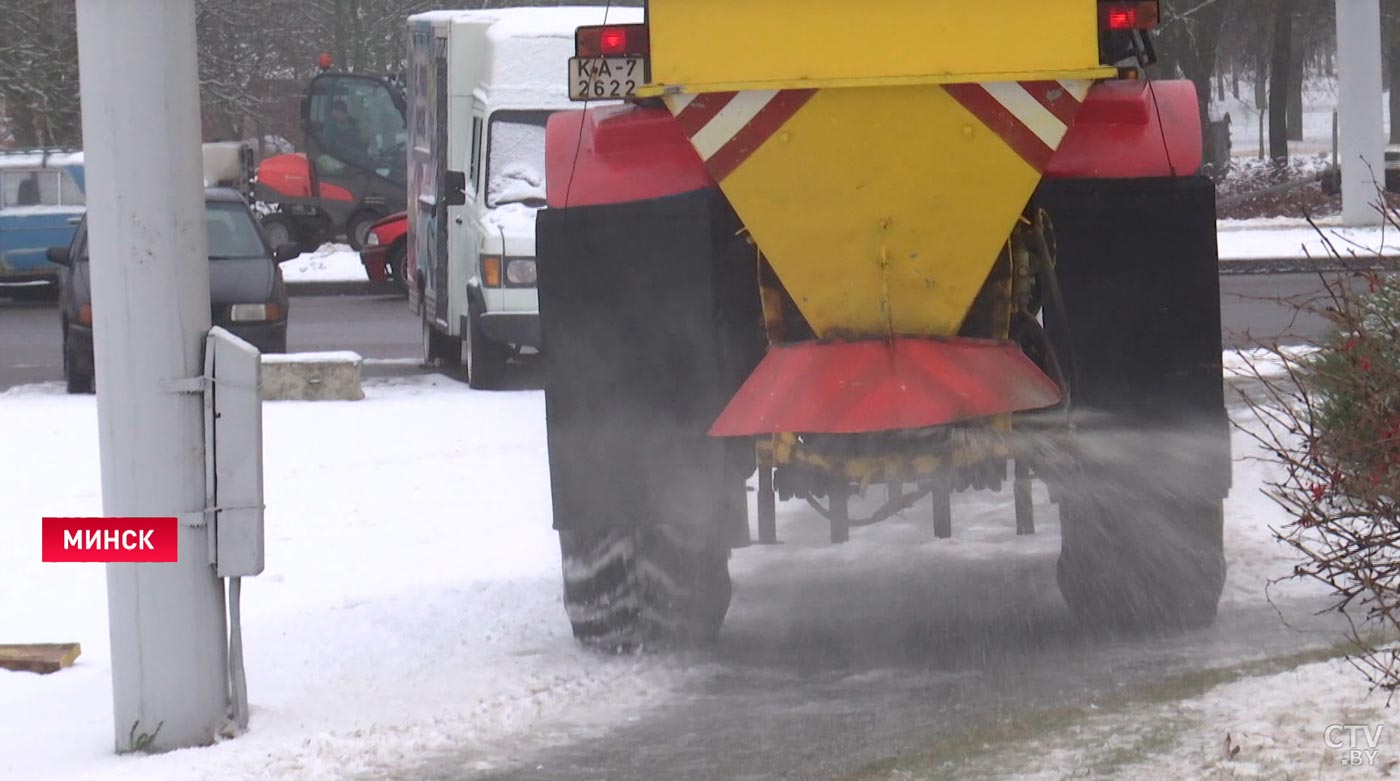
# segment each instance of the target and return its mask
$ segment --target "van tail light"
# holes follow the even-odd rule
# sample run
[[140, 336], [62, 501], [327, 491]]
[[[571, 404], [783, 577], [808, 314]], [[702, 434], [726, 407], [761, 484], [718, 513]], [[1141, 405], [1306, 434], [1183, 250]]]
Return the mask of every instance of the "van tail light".
[[582, 58], [617, 57], [644, 57], [650, 54], [649, 30], [646, 24], [629, 24], [579, 27], [576, 32], [576, 56]]
[[1100, 29], [1104, 31], [1117, 31], [1150, 30], [1158, 27], [1160, 20], [1160, 5], [1158, 0], [1138, 0], [1129, 2], [1098, 2]]
[[88, 326], [92, 326], [92, 312], [91, 305], [87, 304], [82, 304], [79, 308], [77, 315], [77, 322], [81, 325]]

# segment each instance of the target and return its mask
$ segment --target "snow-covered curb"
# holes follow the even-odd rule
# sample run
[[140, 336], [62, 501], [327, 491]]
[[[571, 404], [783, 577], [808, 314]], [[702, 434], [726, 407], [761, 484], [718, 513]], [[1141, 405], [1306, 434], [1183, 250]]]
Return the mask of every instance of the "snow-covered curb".
[[1391, 226], [1348, 228], [1328, 223], [1319, 224], [1320, 233], [1303, 220], [1275, 219], [1232, 221], [1223, 220], [1218, 223], [1217, 236], [1219, 255], [1221, 261], [1299, 259], [1325, 259], [1331, 257], [1327, 242], [1345, 259], [1374, 259], [1379, 254], [1390, 256], [1400, 254], [1400, 231]]

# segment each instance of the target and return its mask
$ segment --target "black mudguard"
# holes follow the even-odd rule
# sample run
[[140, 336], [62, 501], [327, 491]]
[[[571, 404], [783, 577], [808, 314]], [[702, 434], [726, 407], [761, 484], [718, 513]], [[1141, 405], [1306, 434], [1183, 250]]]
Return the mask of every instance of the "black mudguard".
[[721, 531], [732, 544], [748, 541], [744, 480], [754, 470], [752, 442], [711, 439], [705, 432], [760, 359], [764, 343], [756, 280], [757, 253], [743, 235], [738, 219], [719, 191], [703, 191], [642, 202], [542, 210], [537, 219], [537, 248], [550, 466], [555, 529], [573, 530], [672, 523], [700, 524]]
[[1157, 179], [1048, 181], [1042, 184], [1033, 203], [1046, 210], [1053, 221], [1059, 285], [1063, 296], [1063, 313], [1046, 302], [1046, 324], [1069, 379], [1072, 403], [1080, 428], [1112, 435], [1127, 429], [1154, 434], [1151, 458], [1160, 460], [1162, 490], [1224, 496], [1231, 482], [1230, 444], [1222, 375], [1222, 348], [1214, 185], [1202, 176]]

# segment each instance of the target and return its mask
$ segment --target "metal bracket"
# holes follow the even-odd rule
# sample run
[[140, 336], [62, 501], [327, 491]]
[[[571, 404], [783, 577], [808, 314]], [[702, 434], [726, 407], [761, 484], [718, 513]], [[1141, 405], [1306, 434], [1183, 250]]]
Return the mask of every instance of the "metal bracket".
[[202, 394], [211, 387], [213, 380], [205, 374], [193, 378], [171, 379], [161, 380], [160, 387], [167, 392], [181, 394]]
[[241, 510], [266, 510], [266, 504], [246, 504], [241, 505], [209, 506], [200, 511], [183, 514], [177, 517], [183, 525], [189, 528], [204, 528], [210, 525], [211, 521], [215, 520], [219, 512]]

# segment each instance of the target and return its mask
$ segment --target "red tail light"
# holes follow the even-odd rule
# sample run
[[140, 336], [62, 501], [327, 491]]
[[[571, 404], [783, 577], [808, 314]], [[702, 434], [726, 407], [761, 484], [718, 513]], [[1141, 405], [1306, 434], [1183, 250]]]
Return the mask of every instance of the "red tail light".
[[579, 27], [576, 32], [576, 57], [610, 57], [647, 56], [649, 52], [649, 33], [646, 24]]
[[1132, 2], [1099, 2], [1100, 29], [1111, 31], [1148, 30], [1154, 29], [1159, 25], [1160, 9], [1158, 0], [1140, 0]]

